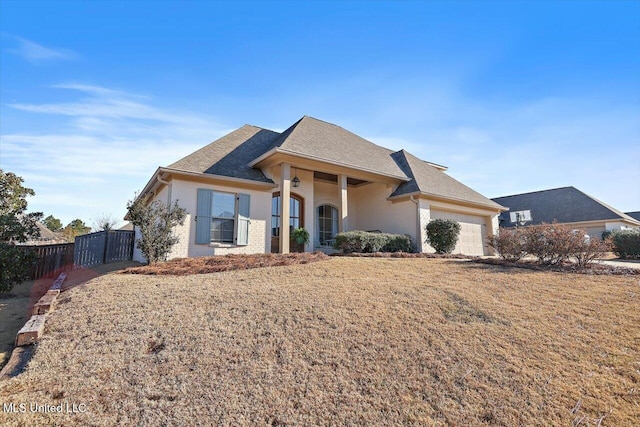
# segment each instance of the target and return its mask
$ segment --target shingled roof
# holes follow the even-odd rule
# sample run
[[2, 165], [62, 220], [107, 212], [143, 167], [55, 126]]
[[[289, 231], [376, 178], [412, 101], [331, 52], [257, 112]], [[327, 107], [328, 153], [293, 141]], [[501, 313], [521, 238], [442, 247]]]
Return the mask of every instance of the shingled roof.
[[401, 150], [390, 155], [407, 176], [411, 178], [410, 181], [400, 184], [397, 188], [391, 195], [391, 197], [418, 192], [422, 193], [446, 198], [474, 203], [498, 209], [504, 208], [501, 205], [489, 199], [454, 179], [445, 173], [426, 162], [403, 150]]
[[626, 212], [625, 214], [639, 221], [640, 221], [640, 211], [635, 211], [631, 212]]
[[410, 154], [403, 150], [396, 152], [377, 145], [336, 125], [307, 116], [305, 116], [281, 133], [250, 125], [246, 125], [230, 133], [189, 155], [168, 166], [168, 169], [238, 178], [267, 183], [272, 183], [259, 168], [249, 166], [259, 158], [275, 149], [278, 152], [302, 156], [397, 178], [405, 182], [401, 183], [391, 196], [399, 196], [417, 192], [499, 209], [501, 206], [445, 174], [441, 166], [436, 167]]
[[339, 126], [307, 116], [305, 116], [282, 133], [275, 143], [280, 150], [295, 154], [317, 158], [335, 164], [342, 164], [364, 170], [373, 171], [380, 174], [394, 176], [406, 180], [406, 175], [393, 160], [390, 156], [393, 151], [377, 145]]
[[[562, 223], [568, 223], [605, 220], [623, 220], [640, 225], [637, 220], [573, 187], [565, 187], [514, 195], [494, 198], [492, 200], [504, 206], [508, 207], [510, 211], [518, 211], [527, 210], [531, 212], [532, 220], [528, 225], [557, 222]], [[509, 212], [505, 212], [500, 215], [501, 224], [508, 226], [512, 225], [509, 216]]]
[[248, 166], [250, 162], [274, 147], [274, 142], [280, 133], [250, 125], [245, 125], [172, 164], [167, 168], [190, 172], [211, 174], [271, 183], [272, 181], [265, 176], [260, 169]]

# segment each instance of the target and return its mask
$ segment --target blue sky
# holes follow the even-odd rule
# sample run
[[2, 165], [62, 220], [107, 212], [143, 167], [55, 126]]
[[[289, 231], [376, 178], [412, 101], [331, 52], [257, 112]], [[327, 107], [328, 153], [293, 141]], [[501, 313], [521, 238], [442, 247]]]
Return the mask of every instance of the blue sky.
[[449, 174], [487, 196], [492, 197], [571, 185], [621, 210], [640, 210], [640, 1], [491, 2], [322, 2], [104, 1], [84, 2], [2, 0], [0, 18], [0, 167], [25, 177], [25, 184], [37, 191], [28, 208], [59, 217], [65, 224], [77, 217], [88, 223], [104, 213], [123, 218], [127, 200], [143, 187], [158, 166], [165, 166], [245, 123], [281, 131], [305, 114], [332, 122], [390, 149], [405, 149], [423, 159], [449, 166]]

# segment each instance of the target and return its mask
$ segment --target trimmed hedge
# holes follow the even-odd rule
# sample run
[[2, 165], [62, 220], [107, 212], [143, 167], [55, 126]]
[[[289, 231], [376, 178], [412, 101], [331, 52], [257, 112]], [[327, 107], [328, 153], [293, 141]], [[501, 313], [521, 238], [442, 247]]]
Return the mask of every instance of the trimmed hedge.
[[338, 233], [335, 237], [335, 242], [333, 248], [342, 250], [345, 253], [364, 253], [387, 252], [413, 252], [413, 246], [410, 236], [406, 235], [385, 233], [378, 233], [362, 231], [347, 231], [349, 232]]
[[613, 245], [613, 252], [621, 258], [640, 258], [640, 231], [634, 230], [625, 230], [621, 231], [614, 231], [608, 236]]
[[450, 253], [454, 250], [459, 237], [461, 227], [459, 223], [450, 219], [433, 219], [426, 225], [427, 241], [439, 254]]

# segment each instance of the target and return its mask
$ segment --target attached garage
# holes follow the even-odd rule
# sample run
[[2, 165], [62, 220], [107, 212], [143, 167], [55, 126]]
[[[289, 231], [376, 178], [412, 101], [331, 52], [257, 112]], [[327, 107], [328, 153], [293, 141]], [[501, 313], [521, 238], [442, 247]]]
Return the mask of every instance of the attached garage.
[[487, 235], [485, 218], [481, 216], [471, 215], [453, 212], [435, 210], [431, 210], [431, 219], [450, 219], [459, 223], [461, 227], [459, 238], [453, 253], [459, 253], [472, 256], [480, 256], [488, 254], [488, 246], [486, 242]]

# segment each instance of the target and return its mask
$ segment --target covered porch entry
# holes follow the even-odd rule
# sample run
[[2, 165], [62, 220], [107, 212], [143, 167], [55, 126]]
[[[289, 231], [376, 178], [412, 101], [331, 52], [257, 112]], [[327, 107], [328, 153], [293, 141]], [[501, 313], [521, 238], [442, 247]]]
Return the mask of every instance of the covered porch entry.
[[[295, 164], [283, 163], [271, 169], [273, 180], [280, 185], [272, 194], [270, 236], [271, 234], [271, 253], [285, 253], [321, 250], [331, 252], [335, 235], [340, 232], [358, 229], [356, 213], [358, 193], [373, 184], [374, 177], [356, 173], [337, 173], [321, 165]], [[292, 236], [295, 229], [303, 226], [309, 234], [309, 242], [305, 244], [295, 241]], [[381, 187], [387, 191], [379, 195], [385, 199], [391, 190], [383, 183]], [[288, 223], [288, 227], [281, 226]]]

